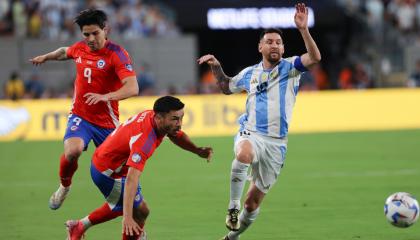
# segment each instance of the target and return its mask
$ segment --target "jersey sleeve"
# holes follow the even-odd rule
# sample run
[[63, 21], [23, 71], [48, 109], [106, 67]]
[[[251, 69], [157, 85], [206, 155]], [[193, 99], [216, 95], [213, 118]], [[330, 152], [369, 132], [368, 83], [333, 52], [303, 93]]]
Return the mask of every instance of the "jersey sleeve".
[[248, 67], [242, 70], [242, 71], [231, 79], [229, 83], [229, 88], [232, 93], [236, 93], [240, 92], [244, 90], [248, 91], [249, 86], [249, 82], [252, 74], [252, 67]]
[[67, 48], [66, 54], [67, 56], [67, 58], [72, 59], [74, 58], [74, 55], [78, 47], [79, 43], [80, 42], [76, 43]]
[[127, 166], [135, 168], [140, 171], [143, 172], [146, 162], [148, 158], [143, 152], [139, 151], [134, 151], [132, 150], [130, 154], [129, 158], [126, 164]]
[[115, 52], [112, 55], [112, 61], [114, 64], [115, 68], [115, 72], [119, 78], [121, 80], [122, 80], [127, 77], [134, 76], [136, 76], [136, 72], [134, 71], [132, 61], [129, 55], [125, 50], [120, 48]]
[[307, 70], [307, 68], [303, 65], [301, 61], [301, 57], [300, 56], [297, 56], [293, 57], [293, 64], [294, 68], [300, 72], [306, 72]]
[[151, 128], [137, 135], [131, 137], [129, 142], [130, 146], [130, 155], [127, 161], [126, 165], [133, 167], [143, 172], [143, 170], [148, 159], [154, 151], [154, 144], [156, 140], [156, 136], [154, 132]]

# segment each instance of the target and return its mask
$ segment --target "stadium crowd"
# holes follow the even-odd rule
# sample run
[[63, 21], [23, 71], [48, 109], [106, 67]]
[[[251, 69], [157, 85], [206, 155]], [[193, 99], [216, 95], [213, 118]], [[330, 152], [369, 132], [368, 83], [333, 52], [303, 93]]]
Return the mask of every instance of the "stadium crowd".
[[[341, 8], [345, 16], [347, 26], [334, 37], [338, 39], [330, 45], [332, 53], [328, 60], [331, 64], [322, 63], [313, 68], [307, 73], [303, 75], [302, 90], [351, 89], [360, 89], [386, 86], [380, 82], [394, 72], [406, 72], [406, 66], [403, 49], [407, 46], [414, 45], [420, 46], [420, 0], [336, 0], [337, 6]], [[134, 38], [167, 36], [180, 34], [180, 29], [175, 24], [175, 12], [164, 4], [154, 1], [130, 0], [41, 0], [2, 0], [0, 4], [0, 35], [57, 40], [64, 40], [76, 37], [79, 32], [73, 22], [73, 17], [82, 9], [95, 7], [102, 9], [109, 15], [115, 17], [110, 18], [111, 34], [117, 34], [127, 39]], [[178, 92], [174, 86], [170, 86], [166, 89], [155, 89], [155, 76], [148, 63], [141, 63], [140, 69], [144, 70], [138, 77], [140, 88], [140, 95], [169, 94], [196, 94], [219, 93], [215, 78], [210, 71], [202, 71], [195, 86], [184, 87], [182, 92]], [[56, 92], [43, 84], [37, 73], [32, 73], [28, 79], [17, 78], [21, 83], [12, 77], [4, 86], [4, 96], [8, 98], [34, 98], [67, 97], [71, 96], [72, 85], [62, 92]], [[419, 72], [419, 62], [413, 72], [407, 72], [407, 87], [420, 87]], [[14, 88], [18, 94], [9, 94]], [[11, 76], [18, 76], [20, 73], [14, 72]]]
[[78, 30], [73, 23], [73, 18], [80, 10], [88, 8], [97, 8], [102, 9], [110, 16], [115, 16], [110, 21], [110, 27], [112, 32], [128, 38], [134, 38], [167, 35], [177, 35], [179, 32], [178, 28], [174, 23], [175, 15], [171, 9], [160, 3], [147, 4], [140, 0], [89, 0], [85, 1], [79, 0], [2, 0], [0, 3], [0, 35], [13, 35], [17, 37], [42, 38], [57, 40], [65, 40], [73, 37], [78, 34]]

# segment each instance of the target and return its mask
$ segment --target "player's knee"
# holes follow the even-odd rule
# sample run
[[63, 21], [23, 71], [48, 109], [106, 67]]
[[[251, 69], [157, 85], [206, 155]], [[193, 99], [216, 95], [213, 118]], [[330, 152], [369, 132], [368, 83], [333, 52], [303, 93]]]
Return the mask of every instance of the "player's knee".
[[137, 209], [132, 213], [134, 213], [133, 215], [135, 216], [133, 216], [136, 220], [137, 221], [143, 221], [147, 218], [150, 213], [150, 211], [148, 207], [143, 206], [143, 207]]
[[145, 207], [145, 208], [140, 209], [140, 213], [143, 217], [145, 219], [149, 216], [150, 212], [149, 208]]
[[65, 153], [64, 153], [67, 160], [72, 161], [77, 161], [78, 157], [79, 158], [83, 151], [83, 148], [77, 147], [70, 147], [66, 149], [65, 148]]
[[242, 149], [237, 152], [236, 157], [237, 160], [243, 163], [247, 163], [248, 164], [252, 162], [254, 156], [252, 152], [248, 150], [247, 150]]

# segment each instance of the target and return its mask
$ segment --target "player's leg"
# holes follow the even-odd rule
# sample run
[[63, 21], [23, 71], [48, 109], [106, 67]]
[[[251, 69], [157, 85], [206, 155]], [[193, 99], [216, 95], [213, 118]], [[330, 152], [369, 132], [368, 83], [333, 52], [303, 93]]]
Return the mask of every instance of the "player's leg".
[[49, 207], [54, 210], [58, 209], [62, 204], [70, 190], [71, 181], [75, 171], [77, 170], [78, 166], [77, 160], [83, 150], [84, 142], [81, 138], [74, 137], [67, 139], [64, 143], [64, 153], [61, 155], [60, 160], [59, 177], [60, 175], [60, 185], [58, 189], [54, 192], [50, 198], [49, 203]]
[[238, 218], [241, 207], [240, 201], [244, 188], [246, 182], [248, 169], [253, 160], [255, 156], [253, 146], [246, 132], [241, 132], [237, 137], [235, 145], [235, 158], [232, 163], [231, 171], [230, 186], [230, 198], [227, 216], [226, 217], [226, 225], [228, 229], [235, 231], [239, 229], [239, 224]]
[[69, 187], [71, 184], [72, 178], [78, 166], [78, 160], [83, 151], [85, 147], [85, 142], [83, 138], [79, 137], [72, 137], [64, 140], [64, 153], [60, 159], [60, 172], [59, 170], [61, 184], [65, 187]]
[[117, 217], [122, 215], [122, 211], [114, 211], [110, 208], [108, 203], [104, 203], [103, 205], [92, 212], [87, 216], [79, 220], [69, 220], [65, 223], [67, 230], [68, 240], [77, 240], [81, 239], [86, 231], [92, 226], [111, 220]]
[[144, 228], [145, 224], [145, 222], [150, 212], [150, 211], [147, 204], [143, 199], [139, 206], [133, 209], [133, 218], [142, 229], [142, 232], [138, 235], [130, 236], [123, 234], [123, 240], [146, 240], [147, 238], [147, 236]]
[[53, 193], [49, 201], [49, 207], [54, 210], [58, 209], [64, 201], [70, 189], [72, 178], [74, 174], [77, 169], [78, 165], [77, 161], [83, 151], [86, 150], [88, 144], [91, 138], [90, 124], [81, 118], [76, 115], [71, 115], [69, 118], [66, 131], [64, 138], [64, 152], [60, 158], [60, 168], [59, 172], [60, 178], [60, 185], [57, 191]]
[[287, 146], [286, 148], [287, 140], [279, 139], [273, 139], [256, 136], [253, 138], [258, 154], [258, 158], [255, 159], [252, 164], [252, 176], [253, 180], [250, 185], [245, 202], [244, 208], [239, 217], [240, 227], [238, 231], [231, 231], [225, 238], [229, 240], [237, 240], [240, 234], [244, 232], [255, 220], [259, 213], [260, 206], [265, 196], [276, 182], [284, 163]]
[[238, 239], [240, 234], [244, 232], [255, 220], [257, 217], [259, 213], [259, 207], [261, 204], [264, 198], [265, 194], [257, 188], [253, 182], [251, 182], [250, 188], [249, 188], [246, 199], [244, 204], [244, 208], [241, 213], [239, 217], [240, 226], [238, 230], [236, 231], [232, 231], [227, 235], [227, 239], [232, 240], [236, 240]]

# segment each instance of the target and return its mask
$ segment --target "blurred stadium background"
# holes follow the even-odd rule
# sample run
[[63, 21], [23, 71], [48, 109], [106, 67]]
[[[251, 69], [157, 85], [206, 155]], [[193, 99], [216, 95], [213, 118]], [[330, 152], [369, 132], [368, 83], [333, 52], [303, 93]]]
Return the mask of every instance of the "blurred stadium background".
[[[223, 222], [228, 196], [228, 179], [233, 147], [232, 137], [237, 129], [235, 120], [245, 107], [245, 95], [221, 96], [208, 66], [197, 66], [196, 59], [203, 54], [214, 53], [222, 63], [225, 71], [230, 77], [243, 68], [261, 60], [256, 46], [261, 27], [273, 26], [283, 28], [287, 55], [301, 55], [305, 50], [301, 37], [287, 20], [296, 1], [246, 0], [175, 0], [144, 1], [138, 0], [0, 0], [0, 174], [0, 203], [2, 207], [0, 235], [2, 239], [65, 239], [65, 232], [62, 223], [69, 218], [80, 218], [102, 203], [102, 197], [90, 180], [88, 166], [94, 147], [90, 146], [88, 153], [83, 155], [70, 197], [60, 211], [49, 211], [47, 204], [50, 193], [57, 188], [58, 157], [62, 150], [62, 138], [71, 101], [75, 70], [72, 62], [51, 62], [35, 68], [27, 61], [31, 57], [80, 40], [79, 29], [71, 23], [73, 18], [82, 8], [97, 7], [108, 12], [111, 31], [110, 38], [127, 49], [134, 61], [140, 86], [139, 97], [120, 102], [121, 121], [143, 109], [149, 108], [157, 95], [176, 94], [187, 104], [185, 128], [200, 144], [213, 146], [215, 150], [214, 162], [209, 165], [165, 143], [150, 162], [141, 181], [152, 211], [147, 228], [152, 239], [219, 239], [225, 232]], [[292, 239], [319, 240], [323, 239], [420, 240], [419, 224], [405, 230], [396, 229], [387, 223], [382, 213], [384, 200], [391, 192], [406, 191], [420, 197], [420, 46], [420, 0], [314, 0], [304, 1], [311, 10], [311, 32], [321, 51], [323, 62], [304, 75], [291, 127], [286, 167], [278, 184], [268, 196], [258, 220], [241, 239]], [[88, 239], [119, 239], [121, 222], [117, 220], [94, 228], [86, 234]]]

